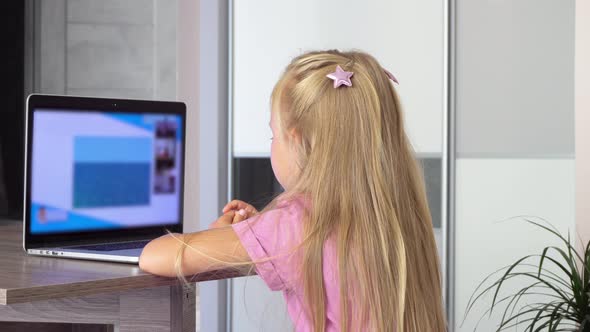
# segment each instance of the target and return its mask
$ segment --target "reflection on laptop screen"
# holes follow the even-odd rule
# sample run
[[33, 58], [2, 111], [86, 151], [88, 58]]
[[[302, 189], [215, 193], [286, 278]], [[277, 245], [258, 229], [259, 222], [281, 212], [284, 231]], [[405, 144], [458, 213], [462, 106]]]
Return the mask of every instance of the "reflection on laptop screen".
[[113, 112], [63, 111], [52, 109], [36, 109], [34, 113], [31, 170], [31, 186], [30, 229], [32, 234], [90, 231], [178, 224], [180, 220], [179, 214], [181, 196], [180, 189], [182, 169], [182, 116], [166, 114], [137, 114]]

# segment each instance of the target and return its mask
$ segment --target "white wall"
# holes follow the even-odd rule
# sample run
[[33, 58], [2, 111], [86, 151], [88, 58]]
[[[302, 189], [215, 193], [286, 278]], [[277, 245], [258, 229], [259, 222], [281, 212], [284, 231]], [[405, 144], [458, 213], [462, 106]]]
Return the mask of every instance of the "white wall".
[[[478, 320], [491, 303], [491, 297], [485, 297], [469, 315], [461, 327], [467, 303], [477, 286], [491, 273], [529, 254], [541, 254], [543, 248], [550, 245], [563, 246], [554, 236], [525, 222], [521, 215], [529, 215], [543, 218], [549, 221], [564, 234], [574, 231], [574, 160], [548, 159], [459, 159], [457, 163], [456, 176], [456, 271], [455, 276], [456, 294], [456, 331], [473, 331]], [[477, 331], [494, 331], [501, 319], [500, 310], [492, 318], [483, 320]], [[525, 285], [522, 281], [506, 284], [506, 295]]]
[[581, 237], [586, 241], [590, 241], [590, 127], [590, 84], [590, 2], [583, 0], [576, 0], [576, 26], [575, 31], [576, 35], [575, 66], [576, 70], [575, 75], [575, 102], [576, 132], [576, 208], [577, 230]]
[[[564, 234], [574, 235], [575, 215], [574, 103], [574, 0], [532, 0], [506, 1], [471, 0], [456, 0], [455, 77], [456, 119], [456, 153], [454, 218], [455, 234], [454, 251], [455, 265], [454, 274], [455, 289], [454, 326], [456, 331], [472, 331], [482, 312], [491, 305], [491, 297], [484, 298], [461, 327], [467, 302], [478, 284], [489, 274], [529, 254], [540, 254], [542, 248], [551, 245], [563, 246], [545, 231], [541, 231], [518, 218], [500, 223], [495, 221], [521, 215], [534, 215], [548, 220]], [[482, 321], [477, 331], [494, 331], [502, 318], [495, 315]], [[507, 293], [514, 293], [522, 283], [515, 283], [506, 287]]]

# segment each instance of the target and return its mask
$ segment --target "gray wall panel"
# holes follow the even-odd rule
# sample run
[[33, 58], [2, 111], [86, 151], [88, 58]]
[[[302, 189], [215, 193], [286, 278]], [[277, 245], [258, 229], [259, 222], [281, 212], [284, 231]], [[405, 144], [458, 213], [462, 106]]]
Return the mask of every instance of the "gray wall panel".
[[97, 2], [89, 0], [38, 0], [34, 3], [37, 10], [33, 12], [36, 29], [31, 35], [32, 41], [28, 41], [34, 52], [29, 66], [34, 67], [32, 92], [111, 97], [150, 99], [176, 99], [177, 81], [177, 13], [178, 9], [176, 0], [136, 0], [122, 1], [110, 0]]
[[574, 54], [574, 0], [514, 0], [510, 1], [468, 0], [457, 0], [457, 59], [456, 101], [457, 129], [457, 151], [459, 157], [473, 157], [574, 156], [574, 108], [573, 104]]
[[433, 227], [437, 228], [441, 228], [442, 208], [441, 203], [442, 205], [442, 177], [442, 162], [440, 158], [425, 158], [420, 160], [423, 168], [425, 182], [428, 202], [432, 218]]
[[68, 90], [72, 88], [139, 88], [147, 89], [153, 87], [154, 55], [153, 26], [149, 25], [82, 24], [67, 24], [67, 86]]
[[37, 59], [35, 65], [35, 81], [34, 86], [35, 92], [40, 92], [54, 94], [64, 94], [66, 91], [66, 78], [67, 66], [65, 57], [66, 49], [66, 12], [65, 8], [66, 0], [45, 1], [37, 0], [36, 4], [35, 21], [38, 22], [37, 27], [34, 28], [36, 37], [35, 44], [34, 57]]
[[[123, 24], [127, 25], [134, 24], [153, 24], [153, 18], [155, 13], [153, 1], [139, 0], [103, 0], [99, 1], [93, 0], [67, 0], [67, 18], [68, 22], [88, 23], [109, 24]], [[170, 4], [172, 8], [176, 8], [176, 3], [175, 1]]]

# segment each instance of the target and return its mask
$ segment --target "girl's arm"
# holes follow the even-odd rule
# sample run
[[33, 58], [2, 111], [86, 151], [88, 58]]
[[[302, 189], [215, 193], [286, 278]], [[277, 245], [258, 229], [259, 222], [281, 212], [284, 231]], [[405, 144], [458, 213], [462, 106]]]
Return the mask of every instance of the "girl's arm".
[[[185, 234], [174, 233], [162, 236], [149, 242], [143, 250], [139, 260], [139, 267], [144, 271], [161, 276], [176, 277], [175, 266], [176, 257], [182, 246], [181, 240], [188, 244], [183, 255], [181, 272], [184, 276], [236, 266], [243, 267], [252, 261], [251, 260], [235, 232], [231, 226], [226, 226], [193, 233]], [[220, 218], [233, 218], [233, 213], [224, 215]]]

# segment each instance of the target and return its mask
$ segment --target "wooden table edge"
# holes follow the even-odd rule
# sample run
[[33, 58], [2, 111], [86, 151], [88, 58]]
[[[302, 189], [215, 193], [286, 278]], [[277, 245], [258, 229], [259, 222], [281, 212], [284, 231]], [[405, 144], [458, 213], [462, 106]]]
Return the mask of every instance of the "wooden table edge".
[[[0, 289], [0, 305], [9, 305], [13, 304], [69, 297], [85, 296], [90, 295], [135, 289], [182, 285], [183, 282], [179, 279], [146, 274], [146, 275], [86, 281], [64, 284], [47, 285], [23, 288], [18, 288]], [[236, 271], [223, 271], [213, 271], [187, 277], [189, 283], [197, 283], [203, 281], [211, 281], [239, 277], [243, 276]]]

